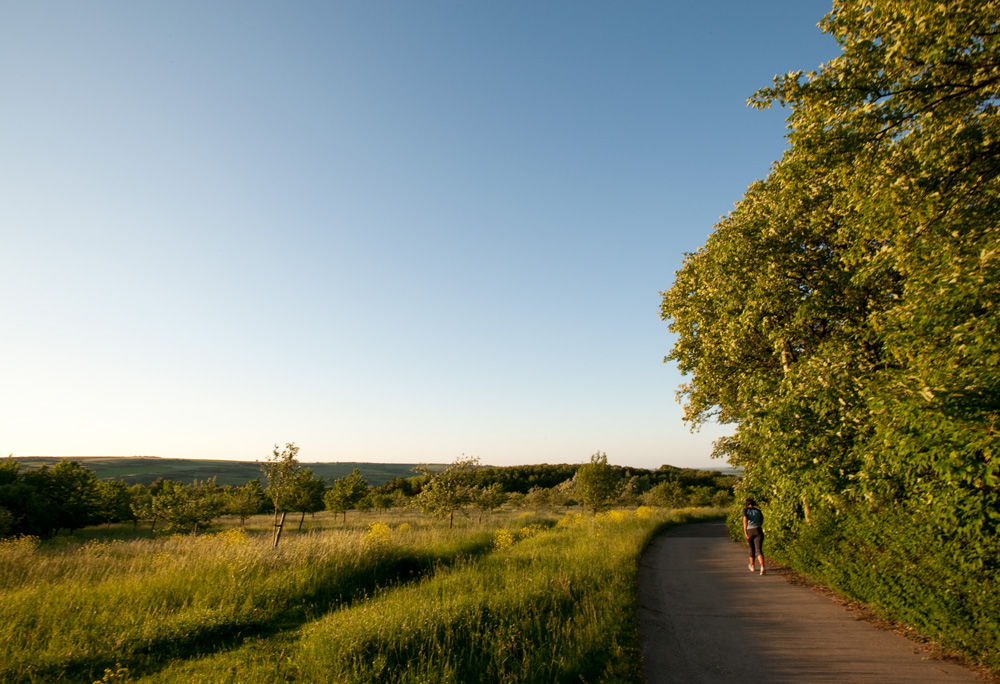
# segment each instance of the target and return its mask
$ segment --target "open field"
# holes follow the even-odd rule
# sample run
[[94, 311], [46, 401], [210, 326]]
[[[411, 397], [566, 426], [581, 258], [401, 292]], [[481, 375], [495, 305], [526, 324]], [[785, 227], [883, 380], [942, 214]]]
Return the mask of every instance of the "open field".
[[395, 514], [349, 514], [345, 525], [326, 513], [314, 516], [303, 533], [287, 532], [277, 550], [270, 549], [269, 517], [258, 516], [243, 531], [230, 519], [214, 533], [200, 536], [154, 536], [126, 525], [86, 529], [74, 538], [8, 540], [0, 544], [0, 675], [3, 682], [200, 682], [518, 682], [641, 681], [635, 612], [637, 562], [643, 546], [657, 530], [679, 522], [720, 516], [719, 509], [674, 511], [643, 508], [593, 515], [506, 510], [479, 522], [462, 517], [453, 529], [408, 511]]

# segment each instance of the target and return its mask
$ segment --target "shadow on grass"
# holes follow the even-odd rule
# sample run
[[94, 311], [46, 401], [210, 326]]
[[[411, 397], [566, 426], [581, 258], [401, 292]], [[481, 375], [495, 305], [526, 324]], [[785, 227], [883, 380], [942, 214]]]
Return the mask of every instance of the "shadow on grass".
[[291, 631], [326, 614], [346, 607], [381, 588], [404, 584], [421, 579], [437, 568], [450, 567], [460, 560], [484, 555], [492, 549], [492, 540], [469, 542], [445, 556], [437, 555], [413, 555], [392, 559], [378, 567], [365, 567], [340, 578], [335, 586], [318, 586], [314, 590], [291, 598], [283, 608], [261, 619], [237, 621], [194, 629], [182, 636], [161, 637], [141, 644], [123, 644], [114, 654], [104, 653], [69, 659], [61, 663], [29, 668], [28, 672], [14, 673], [0, 669], [0, 680], [13, 684], [30, 684], [53, 681], [87, 684], [98, 682], [106, 669], [121, 663], [136, 677], [154, 674], [175, 661], [215, 654], [237, 648], [249, 639], [274, 637]]
[[[554, 684], [568, 684], [598, 680], [627, 682], [641, 680], [638, 644], [630, 649], [618, 643], [616, 633], [585, 643], [579, 642], [552, 658], [550, 626], [552, 619], [571, 621], [580, 615], [580, 597], [576, 587], [567, 584], [560, 593], [542, 595], [520, 594], [503, 606], [473, 605], [423, 627], [385, 639], [380, 633], [353, 643], [349, 651], [331, 649], [338, 654], [340, 671], [331, 663], [320, 664], [320, 671], [328, 673], [330, 681], [397, 683], [419, 680], [425, 668], [447, 672], [450, 679], [459, 682], [544, 682]], [[299, 679], [303, 681], [322, 681], [320, 672], [309, 668], [310, 660], [304, 659], [305, 671]]]

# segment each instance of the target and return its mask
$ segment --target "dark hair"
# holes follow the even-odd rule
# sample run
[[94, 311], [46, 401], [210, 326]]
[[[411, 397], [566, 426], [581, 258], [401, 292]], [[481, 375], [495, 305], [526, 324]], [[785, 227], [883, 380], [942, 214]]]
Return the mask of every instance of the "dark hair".
[[745, 502], [745, 506], [747, 507], [751, 507], [756, 506], [756, 503], [753, 498], [747, 498]]

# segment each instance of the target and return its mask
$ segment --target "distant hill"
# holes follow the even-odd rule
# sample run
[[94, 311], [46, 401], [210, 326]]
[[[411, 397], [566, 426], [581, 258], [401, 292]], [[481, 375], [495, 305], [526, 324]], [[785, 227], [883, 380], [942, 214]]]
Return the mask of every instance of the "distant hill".
[[728, 465], [724, 466], [714, 466], [701, 469], [719, 472], [720, 474], [730, 476], [742, 477], [744, 473], [744, 469], [741, 467], [734, 467]]
[[[95, 472], [97, 478], [121, 480], [131, 485], [139, 483], [148, 485], [159, 477], [189, 484], [193, 479], [204, 480], [214, 476], [219, 485], [240, 485], [259, 477], [266, 484], [258, 463], [253, 461], [210, 460], [163, 458], [147, 456], [141, 457], [60, 457], [27, 456], [13, 458], [26, 467], [39, 467], [43, 465], [53, 465], [64, 460], [76, 461]], [[398, 477], [409, 477], [415, 475], [414, 464], [398, 464], [343, 462], [329, 463], [301, 463], [320, 478], [331, 481], [350, 474], [356, 467], [369, 484], [379, 486]], [[428, 464], [432, 471], [444, 470], [448, 464]]]

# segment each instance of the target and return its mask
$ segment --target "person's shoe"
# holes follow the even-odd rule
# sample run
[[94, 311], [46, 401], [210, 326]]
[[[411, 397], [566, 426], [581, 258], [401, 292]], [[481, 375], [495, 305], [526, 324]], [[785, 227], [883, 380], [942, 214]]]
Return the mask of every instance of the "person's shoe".
[[760, 568], [760, 576], [764, 576], [765, 574], [765, 569], [763, 565]]
[[748, 568], [750, 572], [754, 572], [755, 570], [754, 564], [753, 563], [749, 563], [748, 566]]

